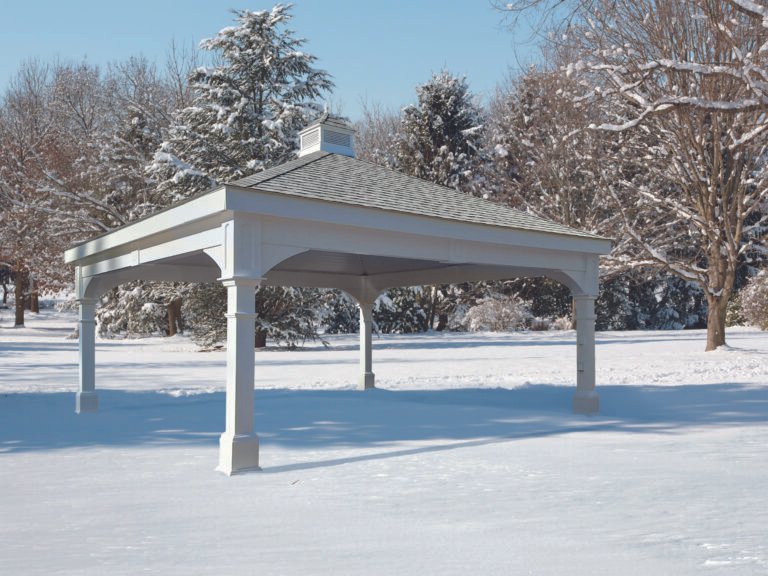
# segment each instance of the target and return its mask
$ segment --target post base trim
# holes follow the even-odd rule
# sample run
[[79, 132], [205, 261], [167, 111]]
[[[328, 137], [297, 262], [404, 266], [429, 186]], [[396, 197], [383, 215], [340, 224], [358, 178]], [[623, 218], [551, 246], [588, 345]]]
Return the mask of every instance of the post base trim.
[[76, 413], [90, 413], [98, 411], [98, 394], [94, 391], [79, 391], [76, 395]]
[[578, 414], [591, 415], [598, 414], [600, 406], [599, 397], [597, 393], [593, 391], [579, 391], [577, 390], [573, 398], [573, 412]]
[[257, 434], [241, 435], [234, 435], [224, 432], [220, 438], [219, 464], [216, 470], [230, 476], [247, 472], [262, 470], [259, 466], [259, 442]]
[[371, 372], [366, 372], [361, 374], [359, 378], [359, 389], [363, 390], [374, 389], [375, 387], [375, 374]]

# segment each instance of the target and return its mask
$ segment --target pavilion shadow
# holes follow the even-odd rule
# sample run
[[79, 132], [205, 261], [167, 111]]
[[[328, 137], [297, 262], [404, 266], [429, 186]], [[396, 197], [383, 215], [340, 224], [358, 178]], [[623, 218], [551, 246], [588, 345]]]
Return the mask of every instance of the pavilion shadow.
[[[334, 465], [368, 459], [394, 457], [419, 451], [447, 450], [475, 445], [586, 431], [616, 431], [630, 433], [673, 433], [690, 426], [747, 426], [768, 424], [768, 399], [763, 390], [735, 384], [663, 386], [600, 386], [602, 410], [598, 417], [583, 417], [570, 413], [571, 387], [536, 385], [515, 389], [458, 389], [422, 391], [356, 391], [256, 390], [256, 428], [266, 452], [270, 445], [294, 449], [355, 448], [368, 452], [343, 458], [293, 465], [289, 469]], [[31, 394], [5, 394], [0, 396], [0, 459], [2, 454], [94, 446], [167, 446], [200, 445], [215, 448], [224, 425], [224, 392], [176, 396], [155, 392], [100, 391], [101, 410], [96, 414], [75, 415], [73, 393]], [[430, 446], [415, 448], [401, 446], [408, 441], [434, 441]], [[288, 469], [277, 465], [272, 471]]]

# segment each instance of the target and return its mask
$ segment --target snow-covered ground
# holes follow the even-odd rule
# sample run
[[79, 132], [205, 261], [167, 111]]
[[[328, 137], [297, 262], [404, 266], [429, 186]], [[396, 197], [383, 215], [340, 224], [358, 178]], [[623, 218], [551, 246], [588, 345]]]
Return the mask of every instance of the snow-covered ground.
[[728, 348], [705, 354], [703, 331], [602, 333], [598, 335], [598, 382], [603, 410], [597, 418], [570, 414], [575, 368], [575, 333], [439, 334], [375, 338], [374, 364], [379, 390], [354, 391], [358, 367], [355, 337], [332, 337], [328, 350], [319, 344], [297, 351], [256, 351], [256, 426], [262, 442], [262, 472], [229, 478], [214, 472], [224, 412], [224, 353], [201, 353], [184, 337], [97, 342], [97, 373], [100, 413], [75, 416], [76, 341], [66, 339], [75, 317], [46, 311], [30, 318], [26, 329], [13, 329], [11, 311], [1, 310], [0, 321], [0, 575], [258, 574], [263, 575], [518, 575], [726, 575], [768, 574], [768, 334], [748, 329], [731, 330]]

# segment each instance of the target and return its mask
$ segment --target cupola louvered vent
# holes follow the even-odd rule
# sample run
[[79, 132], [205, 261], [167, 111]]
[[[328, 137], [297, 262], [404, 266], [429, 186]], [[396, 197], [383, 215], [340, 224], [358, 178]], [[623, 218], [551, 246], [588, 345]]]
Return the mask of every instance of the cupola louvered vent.
[[347, 134], [330, 130], [325, 130], [323, 134], [324, 141], [328, 143], [336, 145], [351, 148], [351, 136]]
[[326, 113], [300, 133], [300, 146], [299, 157], [318, 151], [324, 151], [354, 157], [353, 142], [354, 130], [342, 119]]
[[321, 129], [317, 128], [309, 132], [301, 134], [301, 149], [317, 146], [320, 142], [320, 130]]

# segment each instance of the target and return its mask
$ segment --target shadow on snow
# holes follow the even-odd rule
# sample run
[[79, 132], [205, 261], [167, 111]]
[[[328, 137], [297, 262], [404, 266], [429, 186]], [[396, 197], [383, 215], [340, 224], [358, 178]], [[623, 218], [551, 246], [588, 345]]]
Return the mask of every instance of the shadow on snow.
[[[763, 390], [737, 384], [654, 386], [600, 386], [602, 410], [600, 416], [586, 417], [570, 414], [572, 387], [534, 385], [513, 389], [460, 389], [425, 391], [314, 391], [279, 389], [256, 391], [256, 427], [266, 454], [271, 444], [293, 449], [356, 449], [352, 456], [264, 468], [267, 473], [330, 466], [365, 460], [378, 459], [586, 431], [607, 431], [631, 433], [672, 433], [693, 426], [743, 426], [768, 423], [768, 398]], [[75, 415], [73, 393], [0, 394], [0, 461], [4, 454], [95, 446], [194, 445], [215, 447], [224, 425], [224, 392], [176, 396], [164, 393], [101, 390], [99, 413]], [[416, 441], [432, 442], [429, 446], [414, 447], [401, 444]]]

